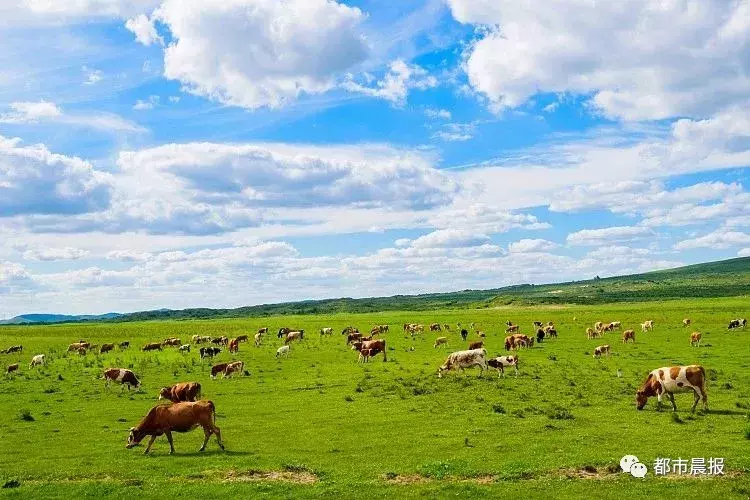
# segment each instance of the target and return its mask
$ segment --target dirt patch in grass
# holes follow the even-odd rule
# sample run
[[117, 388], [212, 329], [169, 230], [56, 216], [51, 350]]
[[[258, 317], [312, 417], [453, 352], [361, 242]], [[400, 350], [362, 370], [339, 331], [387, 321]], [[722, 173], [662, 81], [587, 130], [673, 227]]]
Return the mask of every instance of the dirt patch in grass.
[[617, 478], [621, 473], [618, 466], [616, 471], [611, 467], [603, 467], [599, 468], [589, 465], [583, 467], [562, 469], [556, 471], [551, 475], [554, 477], [564, 477], [570, 479], [582, 479], [587, 480], [592, 479], [597, 480]]
[[499, 477], [492, 475], [484, 475], [473, 477], [463, 477], [447, 476], [441, 479], [430, 478], [420, 474], [411, 474], [401, 475], [391, 473], [380, 476], [386, 483], [396, 485], [403, 485], [422, 484], [435, 481], [446, 482], [454, 482], [478, 484], [490, 484], [497, 481]]
[[247, 482], [262, 481], [285, 482], [300, 484], [315, 484], [319, 479], [317, 475], [309, 471], [293, 471], [289, 470], [279, 471], [265, 471], [251, 470], [246, 472], [231, 471], [226, 474], [225, 482]]
[[383, 475], [383, 479], [389, 484], [403, 485], [420, 484], [430, 481], [430, 479], [424, 476], [417, 474], [401, 475], [391, 474]]

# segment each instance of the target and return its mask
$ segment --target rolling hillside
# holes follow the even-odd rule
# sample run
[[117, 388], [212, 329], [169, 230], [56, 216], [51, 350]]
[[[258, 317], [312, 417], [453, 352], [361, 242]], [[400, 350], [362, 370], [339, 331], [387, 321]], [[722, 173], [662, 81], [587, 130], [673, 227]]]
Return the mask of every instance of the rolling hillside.
[[260, 305], [229, 309], [198, 308], [179, 310], [162, 309], [125, 314], [114, 313], [98, 316], [28, 315], [19, 316], [4, 323], [38, 323], [92, 321], [106, 321], [110, 322], [177, 319], [257, 317], [270, 315], [358, 313], [399, 310], [426, 310], [474, 307], [483, 308], [508, 305], [563, 304], [594, 304], [710, 297], [732, 297], [750, 294], [750, 258], [737, 258], [722, 261], [699, 264], [667, 270], [631, 275], [581, 281], [540, 285], [524, 284], [489, 290], [466, 290], [457, 292], [354, 299], [343, 298]]

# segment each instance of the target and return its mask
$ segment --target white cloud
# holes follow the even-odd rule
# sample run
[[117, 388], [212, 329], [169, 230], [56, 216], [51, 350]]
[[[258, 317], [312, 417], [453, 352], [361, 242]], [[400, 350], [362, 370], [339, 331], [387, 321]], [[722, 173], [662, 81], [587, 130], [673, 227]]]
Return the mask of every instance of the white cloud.
[[156, 30], [153, 20], [144, 14], [140, 14], [127, 20], [125, 24], [126, 28], [132, 32], [135, 36], [137, 41], [146, 46], [156, 43], [163, 45], [163, 40]]
[[551, 241], [543, 239], [522, 239], [518, 241], [510, 243], [508, 249], [510, 253], [548, 252], [560, 246], [559, 245]]
[[501, 209], [495, 206], [478, 203], [473, 203], [467, 206], [452, 206], [439, 210], [427, 219], [427, 223], [432, 226], [443, 229], [459, 226], [464, 229], [487, 234], [502, 233], [514, 229], [522, 229], [533, 230], [546, 229], [550, 227], [548, 223], [540, 222], [537, 217], [529, 214], [519, 213]]
[[750, 257], [750, 247], [746, 248], [744, 248], [739, 250], [737, 254], [738, 257]]
[[395, 60], [389, 65], [389, 69], [385, 76], [372, 87], [356, 82], [351, 75], [344, 83], [344, 88], [351, 91], [365, 94], [370, 96], [384, 99], [398, 106], [402, 106], [406, 103], [407, 95], [411, 89], [425, 90], [436, 86], [438, 82], [436, 78], [428, 73], [425, 69], [417, 65], [410, 65], [401, 60]]
[[467, 141], [473, 138], [476, 128], [476, 124], [471, 122], [469, 123], [449, 123], [444, 125], [441, 130], [433, 134], [432, 138], [442, 140], [446, 142], [460, 142]]
[[82, 70], [84, 73], [85, 79], [83, 83], [85, 85], [95, 85], [103, 79], [103, 74], [101, 70], [93, 69], [87, 67], [83, 65]]
[[133, 250], [115, 250], [107, 253], [105, 257], [109, 260], [128, 262], [145, 262], [151, 258], [151, 254], [147, 252], [141, 252]]
[[165, 0], [151, 17], [171, 32], [172, 42], [166, 47], [164, 55], [164, 76], [182, 82], [184, 90], [223, 103], [253, 109], [261, 107], [277, 108], [303, 94], [315, 94], [327, 91], [335, 85], [338, 76], [351, 69], [367, 57], [368, 48], [359, 28], [365, 16], [360, 10], [329, 0], [291, 0], [281, 3], [274, 0], [233, 0], [217, 3], [192, 2], [187, 3], [177, 0]]
[[719, 229], [711, 233], [696, 238], [684, 240], [674, 245], [674, 249], [681, 250], [701, 248], [724, 249], [750, 244], [750, 234], [737, 231], [731, 231]]
[[593, 93], [592, 104], [608, 116], [628, 120], [660, 119], [677, 116], [707, 116], [740, 98], [745, 100], [750, 94], [747, 76], [747, 62], [750, 58], [750, 7], [747, 2], [730, 0], [703, 2], [632, 0], [621, 2], [593, 2], [560, 0], [523, 2], [512, 0], [448, 0], [453, 16], [462, 23], [488, 26], [486, 33], [468, 50], [465, 68], [472, 88], [488, 98], [494, 108], [518, 107], [540, 92], [569, 92], [587, 96]]
[[36, 15], [59, 21], [101, 17], [106, 18], [129, 17], [149, 10], [157, 6], [160, 0], [83, 0], [65, 1], [43, 0], [20, 0], [20, 6]]
[[31, 249], [24, 252], [23, 258], [27, 260], [50, 261], [77, 260], [85, 257], [88, 255], [88, 251], [72, 247], [65, 247], [61, 248], [41, 248]]
[[146, 100], [138, 99], [133, 107], [134, 110], [150, 110], [154, 108], [160, 102], [160, 97], [156, 95], [152, 95]]
[[74, 113], [65, 112], [54, 103], [46, 101], [36, 102], [16, 102], [9, 105], [11, 111], [0, 114], [0, 123], [19, 124], [42, 124], [46, 123], [59, 124], [116, 132], [145, 132], [144, 128], [115, 114], [98, 112]]
[[611, 227], [599, 229], [586, 229], [570, 233], [567, 237], [567, 241], [569, 245], [589, 246], [612, 245], [619, 243], [634, 241], [651, 236], [653, 233], [651, 229], [645, 227], [627, 226], [621, 226], [619, 227]]
[[426, 108], [424, 112], [428, 118], [449, 120], [452, 116], [451, 112], [445, 109], [437, 108]]
[[450, 229], [440, 229], [417, 238], [410, 243], [410, 246], [414, 248], [443, 248], [479, 246], [488, 242], [489, 238], [487, 235], [464, 230]]
[[22, 146], [20, 139], [11, 139], [0, 136], [0, 217], [8, 217], [21, 214], [78, 214], [104, 209], [108, 203], [111, 189], [111, 175], [96, 170], [88, 163], [81, 159], [52, 153], [43, 145]]

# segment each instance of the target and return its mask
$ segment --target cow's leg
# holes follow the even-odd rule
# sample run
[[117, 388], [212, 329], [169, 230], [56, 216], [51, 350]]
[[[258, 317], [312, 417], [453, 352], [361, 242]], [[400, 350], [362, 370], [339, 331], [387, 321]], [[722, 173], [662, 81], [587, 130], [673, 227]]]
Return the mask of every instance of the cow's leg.
[[203, 452], [205, 449], [210, 436], [212, 431], [207, 427], [203, 426], [204, 432], [204, 440], [203, 445], [199, 448], [198, 452]]
[[674, 394], [670, 392], [668, 392], [667, 395], [673, 407], [673, 411], [677, 411], [676, 402], [675, 404]]
[[171, 431], [166, 431], [165, 433], [170, 446], [170, 454], [172, 454], [174, 453], [174, 449], [172, 436]]
[[662, 394], [663, 393], [659, 392], [657, 394], [657, 410], [661, 410], [662, 404]]
[[150, 450], [157, 436], [155, 434], [153, 435], [152, 435], [148, 445], [147, 446], [144, 452], [144, 455], [149, 453]]
[[213, 424], [212, 428], [210, 432], [211, 432], [216, 435], [218, 445], [223, 451], [225, 448], [222, 442], [220, 429], [214, 424]]

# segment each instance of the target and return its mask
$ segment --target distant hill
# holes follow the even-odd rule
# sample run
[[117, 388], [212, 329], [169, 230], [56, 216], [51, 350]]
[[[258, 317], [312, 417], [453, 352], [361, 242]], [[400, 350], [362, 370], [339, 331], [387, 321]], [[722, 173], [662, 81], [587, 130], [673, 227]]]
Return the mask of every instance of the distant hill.
[[486, 290], [467, 290], [454, 292], [354, 299], [342, 298], [259, 305], [228, 309], [197, 308], [180, 310], [161, 309], [124, 314], [111, 313], [98, 316], [24, 315], [0, 323], [39, 323], [81, 321], [114, 321], [175, 320], [271, 316], [269, 315], [360, 313], [397, 310], [430, 310], [446, 308], [484, 308], [504, 305], [589, 304], [662, 300], [685, 298], [727, 297], [750, 295], [750, 256], [640, 274], [543, 285], [525, 284]]
[[119, 313], [108, 313], [100, 315], [74, 315], [52, 314], [27, 314], [21, 315], [5, 320], [0, 320], [0, 324], [23, 324], [46, 323], [89, 321], [108, 320], [123, 316]]

